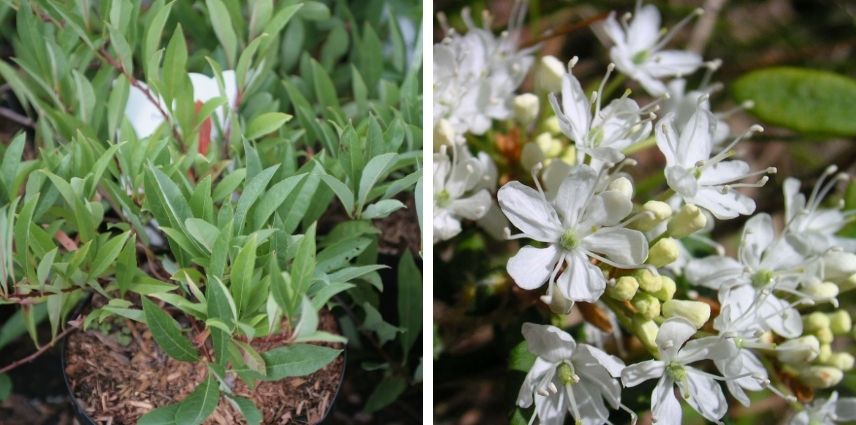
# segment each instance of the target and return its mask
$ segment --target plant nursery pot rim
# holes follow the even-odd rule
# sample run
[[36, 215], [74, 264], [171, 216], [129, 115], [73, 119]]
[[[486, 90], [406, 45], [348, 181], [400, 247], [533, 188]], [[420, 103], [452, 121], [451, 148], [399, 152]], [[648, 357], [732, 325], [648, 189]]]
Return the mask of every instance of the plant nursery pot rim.
[[[68, 374], [66, 373], [67, 359], [67, 337], [60, 342], [60, 359], [63, 379], [75, 416], [81, 425], [98, 425], [80, 405], [71, 386]], [[342, 370], [338, 378], [332, 400], [318, 423], [324, 423], [335, 406], [343, 383], [347, 368], [347, 344], [343, 344], [341, 355], [343, 360], [342, 365]], [[75, 311], [74, 316], [75, 318], [79, 317], [83, 308], [91, 302], [91, 297], [87, 297]], [[333, 315], [340, 330], [341, 324], [339, 318]]]

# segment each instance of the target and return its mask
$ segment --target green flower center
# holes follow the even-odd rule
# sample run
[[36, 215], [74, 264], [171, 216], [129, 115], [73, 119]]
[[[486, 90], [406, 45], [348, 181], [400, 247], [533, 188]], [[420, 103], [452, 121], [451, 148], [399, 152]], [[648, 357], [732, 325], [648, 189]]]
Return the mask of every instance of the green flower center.
[[599, 126], [590, 130], [589, 135], [589, 139], [591, 142], [592, 147], [599, 147], [603, 141], [604, 137], [604, 132], [603, 127]]
[[557, 374], [560, 380], [566, 385], [570, 384], [571, 385], [577, 383], [580, 379], [575, 375], [573, 367], [568, 362], [564, 362], [558, 366], [557, 370]]
[[576, 248], [579, 244], [580, 240], [577, 236], [576, 232], [572, 229], [569, 229], [564, 232], [560, 238], [559, 245], [565, 250], [572, 250]]
[[639, 65], [645, 62], [650, 56], [650, 52], [647, 50], [642, 50], [644, 51], [637, 52], [632, 58], [633, 63], [637, 65]]
[[670, 362], [666, 368], [666, 372], [674, 381], [681, 382], [686, 379], [686, 372], [682, 364], [674, 362]]
[[753, 274], [751, 278], [753, 285], [757, 286], [761, 286], [766, 285], [772, 281], [773, 277], [773, 271], [765, 269], [757, 272]]
[[445, 208], [449, 207], [451, 201], [451, 197], [447, 190], [443, 189], [436, 196], [435, 200], [438, 207]]

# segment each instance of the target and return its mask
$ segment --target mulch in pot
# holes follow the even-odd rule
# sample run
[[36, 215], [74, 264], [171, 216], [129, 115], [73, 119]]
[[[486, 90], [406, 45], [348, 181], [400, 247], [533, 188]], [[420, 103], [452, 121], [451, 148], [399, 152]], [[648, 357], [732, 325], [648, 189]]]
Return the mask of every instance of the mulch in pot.
[[[152, 409], [177, 402], [190, 393], [206, 376], [206, 363], [188, 363], [171, 358], [157, 346], [149, 330], [143, 324], [123, 319], [122, 326], [106, 334], [98, 330], [72, 333], [67, 339], [65, 353], [67, 379], [73, 396], [82, 410], [97, 424], [135, 424], [140, 417]], [[322, 420], [334, 402], [344, 370], [344, 356], [340, 355], [326, 367], [308, 376], [288, 378], [273, 382], [258, 382], [255, 389], [251, 390], [239, 379], [235, 379], [234, 392], [238, 395], [250, 398], [263, 413], [265, 424], [315, 424]], [[222, 397], [220, 404], [204, 424], [232, 425], [244, 423], [242, 416]], [[327, 309], [319, 312], [319, 329], [339, 334], [335, 318]], [[281, 346], [280, 342], [256, 338], [251, 344], [259, 353]], [[342, 348], [342, 344], [320, 344], [336, 348]]]

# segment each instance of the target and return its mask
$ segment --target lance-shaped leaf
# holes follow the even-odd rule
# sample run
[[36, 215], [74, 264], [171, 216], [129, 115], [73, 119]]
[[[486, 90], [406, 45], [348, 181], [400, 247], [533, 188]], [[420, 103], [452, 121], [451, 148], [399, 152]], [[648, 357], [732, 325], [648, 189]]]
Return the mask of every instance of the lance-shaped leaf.
[[219, 384], [216, 378], [210, 375], [193, 390], [185, 399], [181, 401], [175, 414], [175, 420], [178, 424], [187, 425], [199, 425], [209, 416], [213, 413], [217, 406], [220, 398]]
[[400, 326], [404, 332], [400, 339], [405, 356], [407, 355], [420, 333], [422, 326], [422, 287], [421, 283], [422, 279], [421, 274], [409, 250], [407, 250], [399, 262], [398, 269], [398, 307], [400, 322]]
[[315, 239], [316, 225], [313, 223], [303, 236], [299, 242], [291, 270], [291, 277], [297, 294], [303, 294], [309, 287], [312, 282], [315, 270], [316, 262], [316, 244]]
[[293, 344], [288, 346], [279, 347], [262, 353], [266, 366], [267, 374], [263, 379], [269, 381], [274, 381], [289, 377], [306, 376], [324, 367], [335, 359], [340, 354], [341, 350], [310, 344]]
[[157, 408], [147, 413], [138, 420], [137, 425], [177, 425], [175, 418], [180, 404], [171, 404]]
[[241, 313], [244, 312], [250, 301], [251, 286], [254, 284], [253, 279], [253, 272], [255, 267], [257, 243], [256, 234], [252, 234], [239, 252], [232, 265], [230, 276], [230, 290], [238, 310], [238, 316], [241, 317]]
[[182, 333], [178, 322], [167, 313], [146, 297], [142, 297], [142, 304], [147, 324], [155, 340], [162, 349], [169, 355], [178, 360], [190, 362], [194, 362], [198, 360], [198, 352], [190, 341]]

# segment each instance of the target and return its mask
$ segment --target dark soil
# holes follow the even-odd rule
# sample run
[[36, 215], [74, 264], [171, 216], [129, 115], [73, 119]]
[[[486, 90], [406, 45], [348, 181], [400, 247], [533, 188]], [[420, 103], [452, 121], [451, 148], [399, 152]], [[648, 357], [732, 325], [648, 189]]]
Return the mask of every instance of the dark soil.
[[[191, 392], [206, 377], [206, 364], [176, 361], [161, 351], [144, 325], [128, 320], [124, 325], [131, 328], [130, 343], [121, 346], [114, 334], [105, 335], [96, 330], [73, 333], [67, 340], [67, 359], [66, 372], [75, 397], [82, 409], [98, 424], [134, 424], [144, 414], [154, 408], [177, 402]], [[334, 402], [344, 368], [344, 356], [340, 356], [325, 368], [305, 377], [288, 378], [274, 382], [260, 382], [253, 391], [238, 379], [234, 386], [235, 394], [250, 398], [263, 413], [265, 424], [318, 424]], [[230, 425], [244, 423], [240, 414], [223, 398], [218, 407], [205, 424]], [[320, 329], [334, 333], [339, 333], [333, 314], [325, 310], [320, 317]], [[257, 338], [251, 344], [261, 353], [282, 344]], [[339, 348], [342, 344], [325, 344]]]

